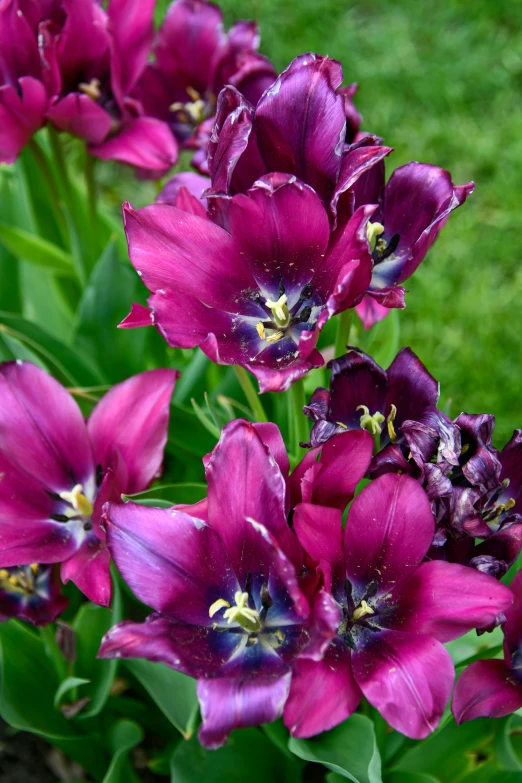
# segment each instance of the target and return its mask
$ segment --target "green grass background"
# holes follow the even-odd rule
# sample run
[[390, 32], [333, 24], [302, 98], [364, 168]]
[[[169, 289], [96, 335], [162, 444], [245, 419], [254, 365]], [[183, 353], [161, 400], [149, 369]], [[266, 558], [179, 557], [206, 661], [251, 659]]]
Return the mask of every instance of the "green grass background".
[[[522, 426], [521, 296], [522, 290], [522, 4], [500, 0], [410, 0], [370, 2], [348, 2], [337, 0], [222, 0], [228, 25], [239, 18], [257, 18], [261, 27], [261, 50], [282, 70], [295, 55], [312, 50], [341, 60], [347, 82], [358, 81], [357, 105], [364, 117], [363, 128], [378, 134], [396, 151], [389, 160], [389, 170], [410, 160], [430, 162], [450, 170], [457, 185], [472, 179], [477, 183], [475, 193], [452, 217], [425, 261], [408, 283], [407, 309], [401, 313], [401, 342], [416, 351], [441, 383], [443, 403], [452, 400], [451, 413], [493, 411], [497, 417], [497, 445], [502, 445], [515, 427]], [[159, 17], [165, 4], [158, 5]]]

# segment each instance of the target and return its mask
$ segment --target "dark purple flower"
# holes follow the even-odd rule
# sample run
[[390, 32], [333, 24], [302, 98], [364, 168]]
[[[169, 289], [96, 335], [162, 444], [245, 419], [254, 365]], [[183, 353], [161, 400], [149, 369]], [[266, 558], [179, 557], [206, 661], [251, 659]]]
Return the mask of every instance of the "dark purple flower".
[[61, 594], [59, 575], [56, 567], [33, 563], [29, 565], [11, 568], [0, 568], [0, 622], [12, 618], [18, 618], [29, 622], [35, 625], [45, 625], [51, 623], [64, 611], [68, 604], [68, 599]]
[[322, 573], [326, 590], [330, 590], [337, 606], [340, 624], [322, 661], [296, 661], [289, 696], [284, 713], [285, 722], [294, 736], [308, 737], [331, 728], [347, 718], [356, 708], [363, 694], [392, 727], [412, 738], [423, 739], [436, 728], [451, 693], [455, 669], [442, 643], [456, 638], [471, 629], [488, 625], [511, 604], [513, 597], [510, 590], [488, 576], [468, 567], [438, 561], [423, 562], [433, 537], [435, 525], [428, 499], [418, 482], [407, 476], [385, 475], [371, 483], [353, 500], [343, 532], [341, 511], [301, 503], [294, 512], [294, 528], [301, 543]]
[[281, 459], [281, 439], [274, 425], [262, 425], [261, 429], [241, 419], [226, 426], [219, 443], [206, 461], [208, 500], [191, 507], [164, 509], [147, 508], [130, 503], [106, 508], [107, 542], [118, 569], [137, 597], [156, 611], [144, 623], [124, 622], [112, 629], [103, 640], [99, 655], [105, 658], [142, 657], [163, 663], [196, 678], [203, 721], [199, 734], [202, 744], [211, 749], [222, 745], [232, 729], [271, 721], [281, 715], [290, 685], [292, 665], [302, 655], [319, 658], [337, 619], [330, 597], [324, 593], [311, 606], [296, 581], [303, 564], [303, 552], [286, 519], [286, 483], [275, 454]]
[[[231, 199], [228, 208], [228, 231], [197, 214], [196, 207], [189, 212], [162, 203], [136, 210], [125, 204], [124, 217], [131, 261], [152, 294], [148, 301], [153, 321], [170, 346], [188, 348], [199, 346], [215, 363], [240, 364], [257, 376], [262, 391], [284, 390], [313, 367], [322, 366], [323, 359], [315, 347], [321, 329], [330, 317], [357, 304], [366, 289], [371, 275], [371, 260], [365, 230], [372, 210], [364, 207], [357, 211], [341, 232], [331, 234], [328, 214], [314, 190], [289, 174], [270, 174], [257, 181], [247, 194], [239, 194]], [[144, 325], [141, 310], [136, 324], [132, 315], [122, 326]]]
[[256, 103], [264, 91], [277, 78], [271, 63], [257, 52], [259, 44], [259, 32], [256, 22], [238, 21], [227, 34], [223, 30], [222, 12], [217, 6], [204, 0], [176, 0], [171, 5], [157, 35], [153, 48], [154, 62], [147, 65], [136, 87], [135, 93], [142, 103], [147, 114], [167, 123], [180, 143], [199, 151], [194, 162], [202, 172], [207, 174], [206, 151], [211, 132], [218, 94], [226, 84], [232, 84], [251, 102]]
[[96, 406], [86, 424], [74, 399], [59, 383], [38, 367], [27, 362], [11, 362], [0, 365], [0, 386], [2, 398], [0, 413], [0, 568], [29, 565], [33, 563], [61, 563], [61, 575], [64, 582], [71, 580], [94, 602], [108, 606], [111, 596], [109, 557], [100, 523], [101, 509], [107, 500], [119, 501], [122, 493], [135, 493], [146, 488], [161, 469], [169, 415], [169, 403], [177, 373], [170, 370], [153, 370], [133, 377], [113, 387]]
[[522, 574], [518, 572], [511, 584], [514, 595], [514, 604], [504, 610], [506, 620], [503, 626], [504, 638], [504, 659], [481, 660], [472, 664], [463, 672], [456, 685], [452, 706], [452, 710], [457, 724], [481, 717], [499, 718], [511, 714], [522, 707]]

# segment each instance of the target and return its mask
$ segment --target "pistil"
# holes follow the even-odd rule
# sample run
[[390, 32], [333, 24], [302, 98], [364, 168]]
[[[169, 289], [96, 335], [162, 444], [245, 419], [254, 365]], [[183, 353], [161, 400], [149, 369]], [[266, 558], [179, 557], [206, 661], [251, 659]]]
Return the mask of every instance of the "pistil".
[[360, 418], [360, 424], [361, 428], [366, 429], [374, 436], [381, 434], [382, 430], [381, 424], [385, 421], [385, 416], [378, 411], [371, 415], [367, 406], [360, 405], [355, 409], [364, 411]]
[[90, 517], [93, 512], [93, 505], [83, 493], [83, 488], [81, 484], [76, 484], [71, 491], [64, 491], [59, 494], [60, 498], [70, 504], [75, 511], [79, 512], [79, 514], [85, 517]]
[[258, 633], [261, 629], [261, 624], [259, 612], [253, 609], [248, 606], [249, 594], [241, 591], [237, 591], [234, 596], [235, 604], [234, 606], [224, 599], [219, 599], [212, 604], [209, 609], [209, 617], [213, 617], [218, 612], [225, 608], [223, 618], [227, 620], [228, 624], [236, 623], [246, 630], [252, 633]]

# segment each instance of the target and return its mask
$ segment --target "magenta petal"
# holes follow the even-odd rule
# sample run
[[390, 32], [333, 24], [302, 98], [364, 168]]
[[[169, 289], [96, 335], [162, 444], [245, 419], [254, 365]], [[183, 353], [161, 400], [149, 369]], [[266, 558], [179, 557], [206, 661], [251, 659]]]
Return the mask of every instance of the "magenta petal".
[[333, 436], [322, 448], [320, 463], [320, 469], [313, 483], [312, 496], [313, 503], [335, 507], [343, 510], [353, 497], [357, 485], [367, 472], [372, 458], [374, 442], [370, 433], [364, 430], [355, 430]]
[[457, 724], [477, 718], [482, 717], [500, 718], [510, 714], [522, 707], [522, 685], [512, 678], [504, 660], [493, 660], [477, 661], [469, 666], [460, 677], [455, 688], [452, 705], [452, 711]]
[[248, 571], [254, 569], [259, 560], [258, 537], [251, 532], [247, 519], [251, 519], [264, 526], [275, 539], [285, 554], [296, 566], [300, 566], [300, 547], [287, 522], [286, 515], [286, 483], [278, 464], [252, 424], [243, 420], [235, 420], [226, 425], [206, 467], [210, 524], [223, 541], [240, 582], [245, 579]]
[[[235, 315], [208, 306], [191, 294], [175, 288], [161, 289], [148, 299], [153, 323], [171, 347], [192, 348], [198, 346], [216, 363], [234, 364], [246, 358], [242, 352], [243, 348], [234, 329]], [[257, 334], [254, 323], [249, 327], [252, 334]], [[220, 340], [217, 340], [214, 333], [218, 334]], [[216, 290], [216, 296], [220, 293]]]
[[118, 328], [138, 328], [153, 325], [152, 313], [150, 309], [138, 303], [133, 303], [130, 313], [118, 324]]
[[[108, 29], [107, 16], [97, 3], [87, 0], [62, 0], [60, 4], [54, 2], [48, 10], [50, 22], [39, 26], [38, 36], [51, 37], [51, 44], [47, 39], [42, 59], [48, 67], [51, 54], [56, 57], [61, 77], [63, 93], [77, 88], [77, 84], [82, 81], [89, 82], [92, 77], [102, 74], [109, 66], [110, 35]], [[64, 23], [56, 38], [55, 52], [52, 52], [53, 44], [52, 39], [55, 33], [53, 18], [58, 19], [60, 27], [62, 18]], [[42, 13], [41, 18], [46, 19], [45, 9], [41, 9]], [[48, 28], [42, 32], [42, 27]]]
[[[361, 146], [346, 153], [343, 158], [338, 180], [330, 204], [330, 208], [336, 220], [339, 201], [341, 198], [343, 205], [345, 200], [349, 199], [351, 194], [353, 203], [356, 195], [350, 193], [360, 178], [368, 174], [371, 169], [382, 161], [393, 151], [392, 148], [381, 146]], [[349, 207], [354, 205], [348, 204]]]
[[48, 103], [48, 98], [44, 85], [34, 77], [27, 76], [20, 78], [18, 83], [21, 91], [21, 96], [13, 86], [9, 84], [0, 87], [0, 163], [13, 163], [25, 145], [36, 131], [42, 126]]
[[82, 413], [74, 400], [65, 388], [39, 367], [30, 363], [18, 361], [1, 364], [0, 369], [0, 391], [2, 399], [0, 410], [0, 449], [11, 462], [39, 481], [42, 488], [58, 492], [69, 490], [76, 484], [88, 485], [93, 479], [94, 467], [91, 450]]
[[322, 661], [312, 661], [299, 658], [294, 665], [289, 695], [284, 710], [284, 721], [292, 736], [306, 738], [328, 730], [342, 722], [354, 712], [360, 702], [362, 694], [353, 676], [349, 650], [341, 642], [334, 642], [328, 648]]
[[472, 629], [485, 627], [493, 623], [498, 614], [511, 606], [514, 598], [511, 590], [498, 582], [492, 577], [468, 566], [437, 560], [423, 563], [406, 579], [390, 592], [390, 602], [397, 606], [394, 615], [394, 626], [402, 631], [410, 631], [433, 636], [443, 643], [457, 638]]
[[[285, 369], [272, 369], [264, 367], [260, 365], [245, 365], [245, 368], [258, 378], [260, 393], [287, 391], [293, 383], [307, 375], [310, 370], [324, 365], [324, 360], [320, 352], [315, 349], [302, 360], [297, 360]], [[315, 335], [315, 340], [317, 340], [317, 335], [313, 332], [302, 332], [301, 341], [304, 335]]]
[[300, 503], [294, 508], [293, 524], [297, 537], [306, 552], [316, 564], [323, 560], [328, 562], [331, 566], [334, 579], [343, 580], [345, 569], [343, 543], [342, 515], [340, 510], [308, 503]]
[[117, 133], [101, 144], [90, 145], [89, 150], [94, 156], [103, 160], [115, 160], [156, 174], [158, 178], [164, 176], [176, 162], [178, 157], [178, 146], [167, 124], [159, 120], [149, 117], [139, 117], [132, 120]]
[[154, 35], [153, 18], [155, 0], [110, 0], [107, 12], [110, 21], [112, 45], [111, 58], [111, 85], [116, 99], [121, 107], [125, 96], [130, 94], [138, 79], [146, 65]]
[[247, 195], [239, 194], [232, 199], [228, 212], [230, 231], [249, 260], [249, 265], [260, 288], [270, 291], [274, 290], [274, 281], [278, 280], [281, 262], [285, 263], [285, 290], [289, 295], [310, 281], [313, 269], [322, 262], [328, 244], [330, 229], [327, 213], [314, 190], [289, 175], [270, 174], [257, 181]]
[[365, 296], [355, 309], [357, 314], [360, 319], [365, 330], [369, 330], [378, 322], [384, 319], [390, 313], [390, 308], [383, 306], [369, 296]]
[[190, 171], [178, 173], [168, 180], [156, 198], [156, 203], [166, 203], [181, 208], [177, 202], [181, 187], [189, 190], [192, 195], [201, 202], [201, 206], [205, 207], [206, 203], [206, 199], [202, 199], [202, 193], [210, 184], [210, 179]]
[[99, 144], [104, 141], [111, 129], [112, 123], [111, 116], [104, 109], [85, 94], [73, 91], [51, 106], [47, 114], [48, 119], [61, 131], [66, 131], [85, 140], [89, 144]]
[[423, 739], [436, 729], [451, 694], [454, 677], [454, 668], [449, 654], [439, 641], [426, 636], [393, 631], [379, 633], [373, 642], [352, 654], [352, 666], [355, 680], [368, 700], [382, 715], [391, 727], [413, 739]]
[[210, 627], [209, 608], [215, 601], [228, 595], [232, 596], [239, 587], [224, 547], [215, 531], [200, 520], [180, 511], [140, 506], [130, 502], [123, 505], [109, 504], [107, 512], [107, 544], [118, 569], [139, 600], [158, 611], [170, 613], [175, 619]]
[[199, 740], [205, 748], [214, 749], [224, 744], [229, 734], [233, 729], [249, 727], [274, 721], [281, 716], [290, 686], [291, 673], [277, 678], [235, 679], [229, 678], [202, 679], [198, 680], [197, 690], [203, 722], [199, 731]]
[[345, 551], [347, 574], [354, 584], [367, 584], [376, 578], [380, 591], [389, 588], [405, 579], [419, 564], [427, 552], [433, 538], [435, 526], [430, 504], [424, 491], [417, 481], [405, 475], [386, 474], [378, 478], [362, 490], [350, 507], [345, 530]]
[[112, 596], [112, 583], [110, 573], [110, 554], [104, 542], [100, 541], [93, 535], [84, 540], [77, 552], [61, 564], [61, 576], [64, 583], [71, 581], [82, 591], [91, 602], [104, 606], [109, 606]]
[[105, 471], [112, 466], [115, 450], [118, 450], [127, 468], [127, 484], [119, 490], [130, 495], [144, 490], [159, 473], [163, 460], [163, 455], [167, 437], [171, 396], [179, 373], [173, 370], [155, 369], [132, 377], [114, 386], [99, 402], [90, 415], [87, 426], [95, 461]]
[[522, 572], [518, 571], [511, 583], [510, 587], [514, 596], [513, 604], [505, 610], [506, 622], [503, 628], [506, 646], [509, 651], [515, 650], [522, 645]]
[[345, 136], [346, 120], [343, 97], [336, 91], [343, 79], [341, 65], [329, 58], [307, 53], [296, 58], [263, 95], [256, 109], [255, 122], [261, 152], [270, 170], [291, 173], [314, 188], [323, 199], [329, 200], [338, 177]]
[[261, 422], [253, 424], [263, 443], [268, 446], [281, 471], [282, 475], [287, 479], [289, 474], [290, 466], [288, 454], [280, 431], [277, 425], [271, 422]]

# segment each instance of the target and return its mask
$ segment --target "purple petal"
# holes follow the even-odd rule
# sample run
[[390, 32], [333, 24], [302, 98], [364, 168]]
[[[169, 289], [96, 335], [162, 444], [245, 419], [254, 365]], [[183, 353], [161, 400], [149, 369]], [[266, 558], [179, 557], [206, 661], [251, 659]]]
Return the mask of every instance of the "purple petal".
[[312, 493], [312, 501], [318, 505], [329, 506], [343, 510], [352, 499], [357, 485], [366, 473], [371, 462], [374, 444], [372, 436], [365, 430], [350, 431], [333, 436], [322, 448], [320, 463], [320, 468], [313, 482]]
[[298, 659], [294, 667], [289, 695], [284, 710], [284, 721], [292, 736], [307, 738], [328, 730], [342, 722], [354, 712], [360, 702], [362, 694], [353, 676], [349, 651], [347, 647], [339, 640], [330, 645], [322, 661], [311, 661], [304, 659]]
[[107, 11], [111, 32], [111, 84], [113, 93], [118, 103], [122, 108], [124, 97], [130, 94], [138, 79], [146, 65], [154, 35], [153, 18], [155, 0], [110, 0]]
[[112, 598], [112, 583], [110, 573], [110, 554], [104, 542], [98, 540], [95, 536], [91, 535], [84, 540], [77, 552], [62, 563], [61, 570], [62, 581], [66, 583], [70, 580], [94, 603], [104, 606], [109, 606]]
[[380, 592], [404, 580], [419, 564], [428, 550], [434, 535], [434, 519], [427, 496], [417, 481], [405, 475], [387, 474], [378, 478], [362, 490], [350, 507], [345, 530], [345, 551], [347, 575], [354, 584], [366, 584], [375, 579], [378, 583]]
[[173, 206], [180, 206], [176, 202], [181, 188], [186, 188], [196, 199], [200, 200], [203, 207], [206, 208], [206, 199], [202, 199], [202, 192], [209, 186], [210, 182], [208, 178], [192, 172], [181, 172], [168, 180], [156, 198], [156, 203], [162, 203], [169, 204]]
[[[79, 82], [89, 82], [93, 78], [104, 74], [109, 66], [110, 35], [108, 29], [107, 16], [97, 3], [93, 3], [92, 0], [63, 0], [62, 8], [57, 11], [61, 19], [64, 11], [65, 22], [56, 39], [56, 55], [62, 80], [62, 93], [76, 90]], [[49, 59], [49, 40], [45, 52], [45, 59]], [[52, 23], [49, 27], [52, 35], [57, 34]]]
[[[343, 158], [338, 180], [330, 204], [330, 209], [336, 221], [338, 209], [342, 209], [344, 213], [349, 215], [354, 212], [355, 198], [354, 187], [361, 177], [367, 177], [372, 168], [382, 162], [385, 157], [392, 152], [392, 148], [381, 146], [361, 146], [347, 152]], [[377, 204], [377, 201], [369, 200], [361, 203], [369, 204], [373, 203]]]
[[226, 552], [216, 532], [202, 521], [180, 511], [140, 506], [133, 503], [122, 505], [109, 504], [106, 516], [107, 526], [107, 544], [118, 569], [139, 600], [158, 611], [169, 613], [174, 619], [203, 626], [210, 626], [209, 607], [217, 600], [234, 593], [239, 587]]
[[418, 420], [427, 408], [436, 406], [439, 398], [439, 384], [433, 377], [413, 351], [409, 348], [403, 348], [394, 359], [387, 371], [388, 384], [387, 409], [382, 412], [388, 415], [392, 403], [397, 407], [397, 426], [406, 419]]
[[132, 120], [117, 133], [101, 144], [90, 145], [89, 150], [92, 155], [103, 160], [115, 160], [147, 171], [160, 177], [164, 176], [176, 162], [178, 157], [178, 146], [167, 124], [151, 117], [139, 117]]
[[[298, 359], [285, 369], [274, 369], [268, 368], [258, 365], [245, 366], [258, 380], [260, 393], [273, 392], [280, 392], [287, 391], [294, 382], [304, 377], [313, 369], [320, 367], [324, 365], [324, 359], [318, 350], [312, 350], [312, 352], [306, 355], [306, 358]], [[301, 335], [314, 335], [314, 332], [305, 332]], [[298, 349], [301, 350], [301, 344]]]
[[306, 53], [296, 58], [265, 93], [256, 108], [255, 119], [256, 130], [261, 152], [269, 170], [291, 173], [314, 188], [328, 202], [338, 177], [345, 134], [346, 120], [343, 97], [336, 91], [343, 79], [340, 63], [325, 57]]
[[315, 191], [289, 175], [270, 174], [257, 181], [247, 195], [239, 194], [233, 198], [228, 212], [230, 229], [246, 257], [256, 281], [260, 287], [277, 294], [277, 286], [284, 270], [285, 291], [289, 295], [309, 282], [326, 251], [330, 233], [328, 216]]
[[522, 572], [518, 572], [512, 581], [510, 586], [514, 596], [513, 604], [505, 610], [506, 622], [503, 628], [506, 646], [509, 652], [516, 650], [521, 646], [522, 640]]
[[288, 454], [280, 431], [276, 424], [269, 422], [253, 423], [253, 425], [257, 432], [263, 443], [267, 445], [271, 452], [273, 457], [276, 461], [283, 476], [287, 481], [290, 468], [290, 464]]
[[522, 513], [522, 497], [521, 493], [522, 487], [522, 430], [516, 428], [511, 439], [501, 452], [499, 457], [502, 467], [500, 478], [502, 480], [509, 479], [509, 484], [499, 500], [504, 503], [513, 498], [516, 502], [513, 511], [517, 513]]
[[442, 642], [450, 641], [457, 638], [475, 628], [481, 628], [493, 623], [498, 614], [509, 608], [513, 601], [513, 594], [508, 588], [497, 582], [494, 578], [469, 567], [439, 560], [423, 563], [405, 580], [390, 592], [390, 602], [397, 606], [393, 616], [394, 627], [400, 630], [430, 635]]
[[277, 73], [268, 59], [259, 53], [246, 51], [239, 54], [236, 58], [236, 70], [229, 80], [230, 84], [236, 87], [245, 97], [251, 104], [256, 105], [264, 93], [273, 83], [277, 77]]
[[356, 409], [360, 405], [365, 405], [372, 414], [378, 411], [384, 414], [387, 384], [386, 373], [374, 361], [371, 357], [357, 349], [350, 348], [348, 353], [330, 363], [332, 374], [330, 384], [331, 394], [329, 420], [343, 424], [350, 429], [360, 429], [361, 411]]
[[18, 83], [21, 94], [11, 85], [0, 86], [0, 163], [13, 163], [23, 148], [37, 130], [42, 126], [48, 103], [47, 93], [42, 83], [33, 77], [25, 76], [20, 78]]
[[62, 131], [66, 131], [85, 140], [89, 144], [101, 144], [108, 135], [112, 126], [112, 119], [107, 111], [85, 94], [77, 92], [71, 92], [56, 103], [52, 105], [47, 114], [48, 119], [52, 122], [55, 127]]
[[378, 633], [373, 643], [352, 654], [352, 666], [355, 680], [368, 700], [382, 715], [391, 727], [413, 739], [423, 739], [436, 729], [451, 694], [454, 677], [454, 668], [450, 656], [441, 643], [426, 636], [394, 631]]
[[342, 580], [345, 575], [345, 565], [343, 545], [342, 515], [338, 509], [305, 503], [300, 503], [294, 508], [293, 525], [297, 536], [304, 550], [316, 564], [325, 561], [330, 564], [332, 571], [333, 582]]
[[281, 716], [289, 692], [291, 673], [277, 678], [257, 678], [252, 680], [227, 678], [203, 679], [198, 680], [197, 690], [203, 721], [198, 734], [201, 744], [208, 749], [214, 749], [223, 745], [232, 729], [256, 726], [262, 723], [272, 722]]
[[[67, 607], [69, 602], [67, 598], [61, 594], [61, 586], [56, 567], [50, 566], [37, 566], [36, 574], [33, 570], [33, 566], [26, 566], [22, 568], [9, 569], [9, 578], [22, 578], [23, 582], [17, 586], [11, 586], [9, 582], [3, 584], [0, 588], [0, 622], [10, 618], [18, 618], [31, 623], [37, 626], [46, 625], [54, 621]], [[24, 582], [28, 585], [28, 590], [23, 586]]]
[[503, 660], [481, 660], [470, 665], [464, 672], [459, 679], [456, 686], [452, 704], [452, 711], [457, 724], [477, 718], [482, 717], [500, 718], [510, 714], [522, 707], [522, 685], [515, 681]]
[[467, 447], [462, 467], [462, 472], [471, 485], [484, 489], [496, 490], [500, 482], [500, 476], [502, 467], [497, 450], [491, 444], [492, 436], [495, 425], [495, 417], [490, 414], [471, 414], [461, 413], [454, 422], [461, 431], [462, 444]]
[[357, 314], [360, 319], [365, 330], [369, 330], [378, 322], [384, 319], [389, 314], [390, 309], [380, 304], [371, 297], [369, 296], [365, 296], [355, 309]]
[[82, 414], [72, 396], [55, 380], [43, 370], [31, 363], [18, 361], [1, 364], [0, 369], [0, 387], [2, 398], [2, 405], [0, 409], [0, 449], [8, 460], [38, 481], [41, 487], [56, 492], [69, 490], [76, 484], [88, 485], [93, 481], [94, 467], [91, 450]]
[[264, 526], [274, 537], [283, 551], [298, 568], [301, 564], [299, 545], [287, 522], [285, 501], [286, 491], [285, 480], [276, 461], [252, 424], [243, 420], [235, 420], [225, 427], [206, 467], [210, 524], [223, 541], [240, 582], [245, 579], [248, 571], [257, 567], [259, 561], [258, 536], [253, 534], [247, 520], [252, 519]]
[[101, 399], [92, 412], [87, 426], [95, 461], [105, 471], [113, 464], [114, 451], [118, 450], [127, 468], [127, 484], [120, 491], [131, 495], [144, 490], [159, 473], [163, 460], [164, 449], [167, 439], [170, 403], [178, 372], [173, 370], [157, 369], [134, 376], [115, 386]]

